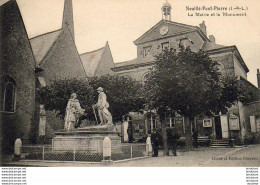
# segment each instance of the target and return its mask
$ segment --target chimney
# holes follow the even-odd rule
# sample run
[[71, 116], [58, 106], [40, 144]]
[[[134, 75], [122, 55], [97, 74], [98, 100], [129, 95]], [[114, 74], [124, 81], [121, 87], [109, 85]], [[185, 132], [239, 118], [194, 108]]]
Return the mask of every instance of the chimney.
[[213, 35], [209, 35], [209, 38], [210, 42], [215, 44], [216, 43], [215, 38]]
[[257, 78], [258, 88], [260, 88], [260, 73], [258, 68], [257, 70]]
[[202, 32], [207, 36], [206, 26], [204, 21], [200, 24], [199, 25], [199, 26]]

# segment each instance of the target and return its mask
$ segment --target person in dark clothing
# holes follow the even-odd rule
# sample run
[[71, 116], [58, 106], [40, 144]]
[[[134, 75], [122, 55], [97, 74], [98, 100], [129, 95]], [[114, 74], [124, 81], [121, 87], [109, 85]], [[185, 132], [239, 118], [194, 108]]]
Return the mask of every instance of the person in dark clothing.
[[160, 137], [158, 131], [154, 130], [153, 130], [151, 134], [151, 140], [153, 151], [153, 157], [158, 157], [158, 150]]
[[172, 152], [173, 156], [177, 156], [177, 141], [179, 138], [177, 134], [174, 130], [173, 128], [169, 128], [168, 130], [167, 128], [167, 144], [169, 149], [172, 149]]
[[193, 144], [195, 148], [198, 148], [198, 132], [196, 128], [193, 132], [193, 136], [192, 134], [193, 140]]

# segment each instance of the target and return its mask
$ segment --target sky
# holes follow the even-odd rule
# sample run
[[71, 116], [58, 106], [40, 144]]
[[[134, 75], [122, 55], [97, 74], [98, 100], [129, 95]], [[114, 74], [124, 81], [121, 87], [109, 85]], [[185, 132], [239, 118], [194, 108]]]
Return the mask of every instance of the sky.
[[[76, 46], [80, 54], [86, 52], [98, 49], [105, 46], [106, 41], [108, 40], [114, 61], [116, 63], [136, 58], [137, 53], [136, 48], [133, 42], [162, 19], [161, 8], [165, 0], [73, 0], [74, 25]], [[260, 66], [260, 1], [258, 0], [168, 0], [172, 7], [172, 21], [197, 26], [203, 21], [205, 21], [208, 35], [214, 35], [216, 39], [217, 44], [229, 46], [236, 45], [250, 72], [248, 74], [248, 80], [255, 85], [257, 85], [256, 76], [256, 71]], [[29, 38], [61, 28], [64, 2], [64, 0], [17, 0], [28, 34]], [[188, 13], [192, 14], [195, 11], [187, 11], [187, 6], [192, 7], [198, 6], [213, 7], [243, 7], [247, 11], [237, 10], [232, 12], [246, 13], [248, 16], [235, 17], [225, 16], [188, 16]], [[227, 12], [226, 10], [204, 10], [199, 13], [218, 13]], [[7, 1], [8, 0], [0, 0], [0, 5]]]

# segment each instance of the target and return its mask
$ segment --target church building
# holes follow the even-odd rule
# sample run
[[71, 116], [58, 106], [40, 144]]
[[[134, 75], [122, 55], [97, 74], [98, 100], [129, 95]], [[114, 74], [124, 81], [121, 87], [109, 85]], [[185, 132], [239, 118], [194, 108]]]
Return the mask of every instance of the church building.
[[[10, 0], [0, 6], [0, 63], [1, 68], [0, 73], [1, 86], [0, 103], [1, 139], [1, 150], [8, 153], [12, 151], [15, 139], [20, 138], [24, 144], [31, 143], [36, 143], [40, 136], [45, 136], [49, 134], [54, 134], [53, 125], [59, 123], [63, 125], [62, 121], [57, 118], [55, 112], [45, 111], [42, 105], [36, 102], [36, 89], [43, 86], [49, 85], [53, 80], [77, 78], [83, 78], [108, 74], [115, 74], [112, 70], [114, 63], [108, 42], [102, 48], [79, 55], [75, 42], [72, 0], [64, 0], [64, 7], [62, 25], [60, 29], [51, 31], [29, 39], [19, 7], [16, 0]], [[45, 115], [46, 121], [40, 123], [40, 114]]]

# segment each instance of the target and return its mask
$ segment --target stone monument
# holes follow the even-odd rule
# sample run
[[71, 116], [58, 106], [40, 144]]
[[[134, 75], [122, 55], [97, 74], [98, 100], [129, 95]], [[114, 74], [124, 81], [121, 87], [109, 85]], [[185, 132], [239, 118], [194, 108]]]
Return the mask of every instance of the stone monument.
[[[98, 115], [100, 122], [93, 126], [89, 126], [82, 128], [76, 128], [69, 126], [68, 120], [75, 121], [75, 115], [73, 115], [73, 112], [78, 112], [68, 108], [69, 104], [68, 102], [67, 110], [73, 119], [68, 118], [66, 113], [65, 125], [65, 129], [61, 131], [55, 133], [55, 137], [53, 139], [53, 148], [55, 151], [70, 150], [89, 150], [93, 153], [103, 153], [103, 141], [105, 137], [109, 137], [112, 147], [116, 147], [121, 145], [121, 140], [115, 126], [112, 121], [112, 116], [108, 109], [109, 105], [106, 99], [106, 95], [102, 87], [100, 87], [96, 90], [99, 94], [98, 100], [96, 104], [92, 106], [93, 110], [98, 109]], [[78, 107], [79, 111], [81, 109], [78, 100], [75, 100], [75, 97], [73, 97], [68, 101], [70, 102], [73, 98], [72, 102], [76, 102], [74, 107]], [[96, 121], [98, 121], [96, 115]], [[73, 122], [70, 124], [73, 125]]]

